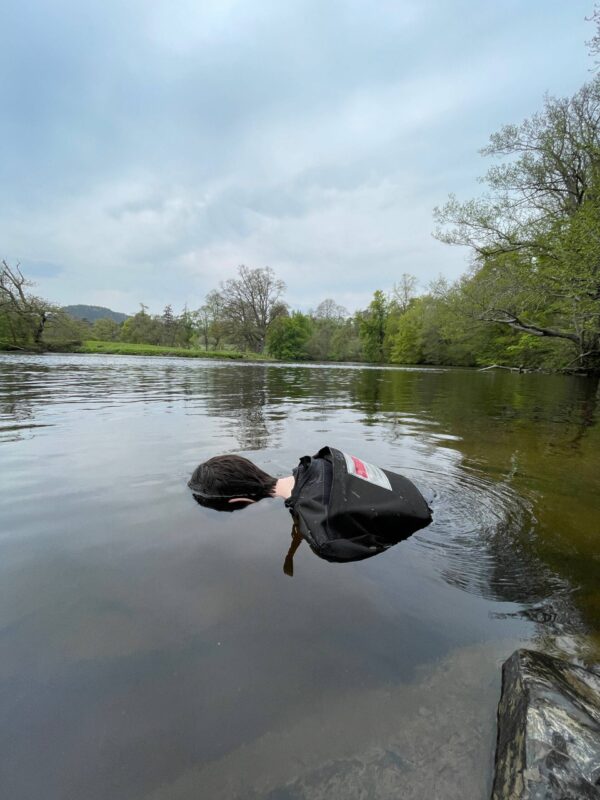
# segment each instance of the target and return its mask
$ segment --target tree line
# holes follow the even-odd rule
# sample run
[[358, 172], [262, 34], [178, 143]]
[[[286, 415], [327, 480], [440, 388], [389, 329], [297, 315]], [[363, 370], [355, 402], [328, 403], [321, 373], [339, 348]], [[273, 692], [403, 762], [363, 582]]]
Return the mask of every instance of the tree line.
[[[542, 109], [519, 125], [507, 125], [492, 135], [482, 154], [494, 161], [482, 180], [487, 190], [481, 197], [461, 202], [451, 194], [445, 205], [435, 210], [436, 236], [446, 244], [466, 247], [472, 256], [470, 270], [454, 283], [441, 277], [419, 292], [416, 277], [405, 273], [389, 291], [376, 290], [368, 307], [351, 314], [333, 299], [325, 299], [311, 312], [294, 311], [284, 300], [285, 286], [272, 269], [240, 266], [236, 275], [209, 292], [200, 308], [175, 314], [168, 304], [161, 315], [149, 315], [145, 306], [122, 324], [102, 319], [85, 328], [34, 294], [19, 268], [2, 261], [0, 269], [0, 342], [1, 346], [39, 349], [57, 342], [89, 338], [210, 349], [233, 348], [272, 355], [277, 358], [478, 366], [493, 364], [522, 367], [600, 371], [600, 77], [595, 77], [569, 98], [546, 97]], [[594, 38], [591, 49], [597, 54], [600, 50]]]

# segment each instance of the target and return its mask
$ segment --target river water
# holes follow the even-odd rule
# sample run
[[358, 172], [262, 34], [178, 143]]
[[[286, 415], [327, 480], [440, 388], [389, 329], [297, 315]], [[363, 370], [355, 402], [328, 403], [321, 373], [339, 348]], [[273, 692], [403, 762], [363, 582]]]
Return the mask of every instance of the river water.
[[[2, 796], [16, 800], [216, 800], [419, 799], [487, 798], [491, 783], [501, 662], [518, 646], [529, 646], [589, 664], [600, 657], [600, 595], [598, 577], [600, 442], [598, 385], [590, 379], [458, 370], [369, 368], [360, 366], [270, 365], [178, 359], [51, 355], [0, 357], [0, 781]], [[326, 443], [408, 476], [420, 487], [434, 509], [434, 524], [381, 555], [355, 564], [328, 564], [302, 545], [295, 557], [293, 578], [281, 569], [290, 543], [291, 518], [280, 500], [265, 500], [236, 514], [222, 514], [196, 505], [185, 483], [196, 464], [215, 453], [242, 452], [274, 475], [288, 475], [300, 456], [314, 453]]]

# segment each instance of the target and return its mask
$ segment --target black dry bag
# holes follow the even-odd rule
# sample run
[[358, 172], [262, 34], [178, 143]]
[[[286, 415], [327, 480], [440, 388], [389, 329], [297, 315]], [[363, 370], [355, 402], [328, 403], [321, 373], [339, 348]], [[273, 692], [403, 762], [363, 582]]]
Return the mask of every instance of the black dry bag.
[[286, 501], [300, 532], [317, 555], [331, 562], [342, 562], [359, 560], [374, 556], [431, 523], [431, 510], [416, 486], [407, 478], [380, 468], [334, 448], [324, 447], [314, 457], [304, 456], [294, 472], [295, 484], [291, 496]]

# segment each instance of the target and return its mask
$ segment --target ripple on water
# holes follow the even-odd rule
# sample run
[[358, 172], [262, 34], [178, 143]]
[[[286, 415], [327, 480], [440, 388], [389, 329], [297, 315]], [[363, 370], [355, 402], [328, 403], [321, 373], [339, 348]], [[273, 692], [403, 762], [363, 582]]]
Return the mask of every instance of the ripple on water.
[[541, 564], [532, 564], [532, 552], [527, 550], [528, 542], [533, 533], [535, 523], [532, 501], [516, 492], [507, 480], [496, 482], [480, 473], [463, 468], [446, 472], [428, 472], [423, 490], [433, 510], [433, 523], [413, 537], [413, 546], [425, 551], [445, 580], [465, 591], [483, 596], [493, 600], [526, 603], [535, 602], [547, 596], [550, 590], [555, 594], [566, 590], [557, 577]]

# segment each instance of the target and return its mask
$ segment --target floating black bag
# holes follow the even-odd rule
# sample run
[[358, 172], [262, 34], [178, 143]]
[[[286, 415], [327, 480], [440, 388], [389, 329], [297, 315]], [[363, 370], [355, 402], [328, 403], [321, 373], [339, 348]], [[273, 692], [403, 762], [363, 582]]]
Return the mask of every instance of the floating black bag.
[[359, 560], [373, 556], [404, 539], [431, 522], [431, 511], [422, 495], [410, 480], [332, 448], [324, 447], [314, 457], [304, 456], [294, 472], [295, 484], [291, 496], [286, 501], [300, 532], [317, 555], [333, 563]]

